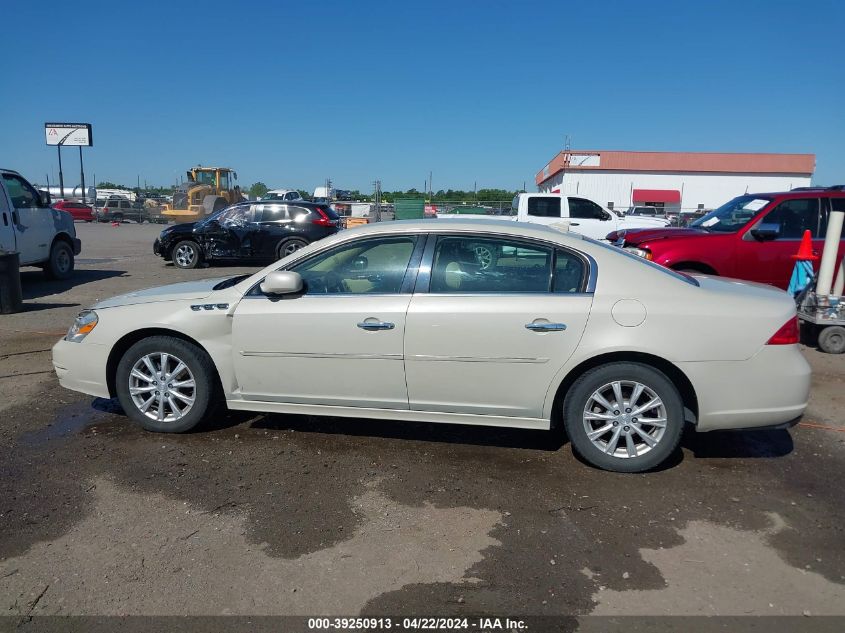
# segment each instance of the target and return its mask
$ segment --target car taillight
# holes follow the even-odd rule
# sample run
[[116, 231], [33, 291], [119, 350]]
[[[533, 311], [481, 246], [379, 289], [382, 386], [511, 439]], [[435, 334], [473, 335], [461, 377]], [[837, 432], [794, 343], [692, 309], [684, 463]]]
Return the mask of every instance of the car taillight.
[[312, 224], [323, 226], [336, 226], [335, 221], [330, 218], [322, 209], [317, 208], [316, 211], [321, 217], [312, 220]]
[[768, 341], [766, 345], [789, 345], [799, 343], [800, 335], [798, 317], [794, 316], [789, 320], [776, 332], [772, 336]]

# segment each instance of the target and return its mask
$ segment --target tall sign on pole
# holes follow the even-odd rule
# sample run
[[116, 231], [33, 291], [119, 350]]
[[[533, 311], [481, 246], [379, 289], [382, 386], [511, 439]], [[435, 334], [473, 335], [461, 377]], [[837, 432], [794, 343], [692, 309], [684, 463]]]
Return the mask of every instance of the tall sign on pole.
[[85, 123], [48, 123], [44, 125], [47, 146], [57, 145], [59, 166], [60, 196], [64, 199], [64, 187], [61, 157], [61, 146], [78, 146], [79, 148], [82, 201], [85, 202], [86, 195], [82, 151], [82, 147], [93, 145], [92, 125]]

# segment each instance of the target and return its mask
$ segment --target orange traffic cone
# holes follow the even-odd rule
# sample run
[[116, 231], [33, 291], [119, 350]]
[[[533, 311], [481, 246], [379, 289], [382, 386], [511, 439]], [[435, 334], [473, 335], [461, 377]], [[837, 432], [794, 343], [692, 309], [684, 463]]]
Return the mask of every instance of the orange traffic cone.
[[812, 243], [811, 230], [805, 230], [799, 248], [798, 253], [792, 256], [793, 260], [808, 261], [816, 261], [820, 258], [814, 254]]

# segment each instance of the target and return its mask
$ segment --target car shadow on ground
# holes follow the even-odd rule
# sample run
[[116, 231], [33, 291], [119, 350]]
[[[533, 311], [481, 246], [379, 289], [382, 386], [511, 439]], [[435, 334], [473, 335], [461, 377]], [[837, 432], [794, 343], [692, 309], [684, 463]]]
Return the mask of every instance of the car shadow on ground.
[[697, 458], [771, 458], [782, 457], [791, 453], [795, 447], [789, 430], [744, 430], [742, 431], [715, 431], [703, 433], [686, 433], [682, 442], [682, 446], [690, 451]]
[[253, 428], [271, 430], [292, 430], [297, 432], [384, 438], [439, 443], [460, 444], [553, 451], [559, 450], [568, 440], [562, 430], [544, 431], [481, 426], [357, 418], [269, 414], [257, 417], [249, 424]]
[[[549, 431], [466, 425], [305, 415], [269, 414], [222, 409], [213, 419], [198, 426], [187, 434], [199, 438], [243, 425], [256, 430], [276, 431], [406, 440], [435, 443], [456, 444], [537, 450], [552, 452], [562, 449], [569, 441], [563, 428], [558, 427]], [[795, 446], [788, 430], [717, 431], [706, 433], [697, 433], [689, 426], [685, 431], [678, 450], [653, 471], [671, 469], [684, 461], [686, 450], [695, 458], [776, 458], [790, 454]], [[91, 404], [92, 409], [105, 413], [125, 415], [116, 399], [97, 398]], [[577, 458], [586, 465], [591, 466], [576, 454]]]
[[47, 279], [42, 271], [25, 270], [21, 272], [22, 294], [24, 301], [61, 293], [81, 285], [124, 275], [128, 271], [118, 270], [82, 270], [76, 269], [68, 280], [53, 280]]
[[23, 306], [22, 312], [32, 312], [53, 309], [60, 308], [77, 307], [81, 305], [78, 303], [24, 303]]

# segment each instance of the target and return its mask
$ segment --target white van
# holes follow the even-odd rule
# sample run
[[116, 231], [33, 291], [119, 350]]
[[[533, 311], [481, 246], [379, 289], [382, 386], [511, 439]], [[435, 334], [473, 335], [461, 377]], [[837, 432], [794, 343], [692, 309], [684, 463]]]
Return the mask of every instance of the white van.
[[70, 214], [52, 208], [49, 192], [39, 192], [17, 172], [0, 168], [0, 252], [19, 252], [20, 265], [41, 266], [49, 278], [62, 279], [70, 277], [74, 268], [74, 257], [81, 252], [81, 242], [76, 236], [73, 220]]

